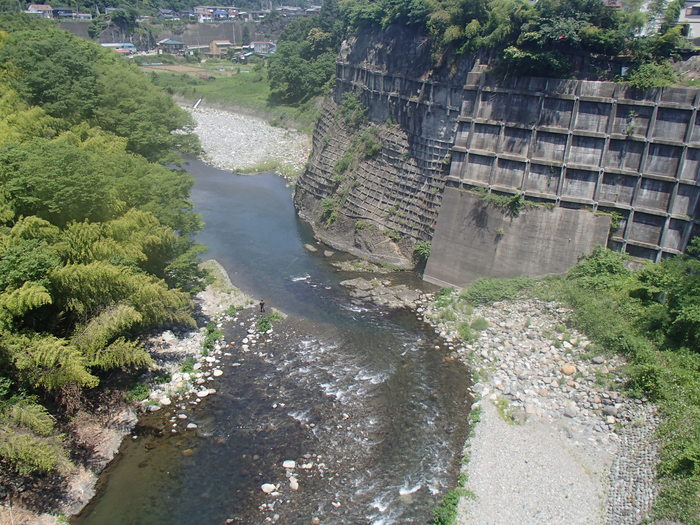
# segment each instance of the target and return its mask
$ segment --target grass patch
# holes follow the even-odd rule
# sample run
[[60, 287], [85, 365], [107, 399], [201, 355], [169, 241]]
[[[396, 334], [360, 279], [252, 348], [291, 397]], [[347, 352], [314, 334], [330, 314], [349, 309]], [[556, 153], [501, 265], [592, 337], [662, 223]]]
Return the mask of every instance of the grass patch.
[[206, 356], [213, 350], [214, 346], [217, 342], [223, 338], [223, 333], [216, 325], [213, 321], [207, 323], [203, 341], [202, 346], [202, 355]]
[[467, 288], [461, 291], [459, 295], [461, 299], [473, 305], [488, 305], [498, 301], [509, 300], [516, 299], [534, 286], [535, 281], [529, 278], [519, 277], [518, 278], [506, 279], [481, 278], [476, 280]]
[[144, 383], [136, 383], [127, 391], [126, 396], [127, 400], [134, 402], [138, 401], [142, 401], [148, 397], [150, 392], [150, 389], [148, 385]]
[[477, 318], [473, 320], [471, 324], [471, 328], [476, 331], [482, 331], [486, 329], [489, 325], [487, 320], [482, 317], [477, 317]]
[[513, 410], [508, 400], [500, 396], [494, 403], [497, 409], [498, 414], [501, 419], [507, 423], [515, 425], [519, 423], [515, 419], [513, 414]]
[[460, 338], [463, 342], [471, 342], [477, 339], [477, 335], [471, 327], [470, 323], [468, 321], [464, 321], [457, 325], [457, 331]]
[[182, 362], [180, 366], [180, 371], [184, 373], [193, 373], [194, 371], [194, 367], [195, 361], [194, 357], [190, 356], [187, 356]]
[[231, 316], [231, 317], [235, 316], [241, 311], [244, 309], [243, 306], [233, 305], [231, 305], [224, 311], [225, 315]]

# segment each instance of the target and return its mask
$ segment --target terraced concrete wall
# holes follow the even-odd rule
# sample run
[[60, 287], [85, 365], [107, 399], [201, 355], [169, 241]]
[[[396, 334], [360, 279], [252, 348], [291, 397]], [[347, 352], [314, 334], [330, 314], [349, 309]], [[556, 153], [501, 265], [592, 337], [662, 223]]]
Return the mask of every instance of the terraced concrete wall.
[[[537, 78], [518, 78], [503, 82], [488, 75], [469, 57], [435, 68], [430, 56], [430, 44], [421, 35], [391, 28], [386, 34], [363, 35], [344, 45], [338, 60], [334, 100], [327, 105], [315, 133], [313, 151], [306, 171], [299, 181], [295, 199], [301, 215], [311, 221], [319, 237], [342, 249], [394, 263], [408, 264], [414, 241], [431, 239], [433, 246], [424, 277], [436, 282], [460, 285], [479, 275], [541, 275], [564, 272], [597, 243], [654, 261], [683, 251], [692, 236], [699, 235], [700, 149], [699, 90], [672, 87], [640, 93], [622, 84]], [[353, 169], [352, 184], [339, 183], [334, 167], [352, 143], [352, 131], [338, 121], [338, 109], [345, 92], [357, 93], [369, 109], [370, 120], [380, 125], [381, 153], [372, 159], [361, 159]], [[478, 199], [456, 197], [474, 190], [508, 196], [522, 194], [527, 200], [547, 205], [504, 223], [505, 235], [475, 233], [466, 226], [475, 210], [483, 208]], [[330, 226], [319, 222], [321, 200], [331, 198], [339, 202], [339, 219]], [[390, 235], [374, 235], [372, 240], [352, 226], [358, 222]], [[611, 220], [600, 216], [606, 213], [615, 215], [613, 232], [604, 228]], [[491, 208], [488, 213], [492, 225], [501, 211]], [[512, 244], [519, 237], [528, 247]], [[529, 229], [539, 232], [534, 237], [526, 235]]]
[[697, 111], [700, 95], [697, 89], [670, 88], [640, 92], [622, 84], [521, 77], [503, 86], [484, 74], [472, 74], [465, 85], [464, 98], [453, 154], [448, 186], [464, 188], [480, 187], [505, 194], [523, 193], [526, 197], [572, 209], [584, 208], [619, 213], [619, 225], [610, 237], [608, 245], [636, 256], [654, 260], [683, 251], [691, 235], [700, 233], [697, 223], [700, 176], [700, 122]]

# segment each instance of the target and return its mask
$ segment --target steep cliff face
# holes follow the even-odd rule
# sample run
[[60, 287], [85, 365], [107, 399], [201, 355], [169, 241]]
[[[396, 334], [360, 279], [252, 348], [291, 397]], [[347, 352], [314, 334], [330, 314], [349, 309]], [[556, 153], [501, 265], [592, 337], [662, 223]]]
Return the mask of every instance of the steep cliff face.
[[[463, 286], [478, 276], [544, 275], [564, 272], [598, 243], [650, 260], [682, 252], [692, 236], [700, 234], [698, 215], [700, 191], [700, 96], [697, 89], [670, 88], [638, 92], [618, 83], [532, 78], [497, 79], [483, 72], [485, 68], [466, 56], [440, 67], [433, 67], [429, 42], [420, 34], [396, 27], [383, 34], [363, 34], [345, 43], [339, 56], [333, 100], [328, 102], [314, 136], [313, 150], [308, 166], [297, 187], [295, 200], [301, 216], [311, 222], [319, 238], [339, 248], [374, 259], [404, 266], [410, 265], [413, 245], [419, 240], [432, 241], [432, 251], [424, 276], [435, 283]], [[366, 106], [370, 122], [364, 130], [353, 127], [341, 116], [344, 97], [352, 91]], [[360, 137], [369, 129], [382, 147], [372, 155], [363, 154]]]
[[[375, 260], [401, 266], [411, 266], [411, 251], [416, 240], [431, 240], [434, 231], [441, 197], [449, 170], [450, 158], [462, 99], [461, 90], [471, 65], [467, 60], [453, 68], [432, 68], [429, 42], [419, 33], [393, 28], [383, 34], [366, 34], [344, 43], [337, 65], [337, 76], [333, 99], [326, 104], [314, 134], [312, 154], [306, 171], [299, 181], [295, 195], [295, 202], [301, 216], [313, 224], [317, 237], [336, 247]], [[339, 117], [339, 106], [347, 93], [356, 93], [366, 107], [371, 128], [381, 145], [381, 150], [370, 158], [352, 153], [359, 131]], [[339, 163], [343, 157], [351, 159], [351, 166], [341, 174]], [[334, 215], [330, 217], [327, 209], [334, 207]]]

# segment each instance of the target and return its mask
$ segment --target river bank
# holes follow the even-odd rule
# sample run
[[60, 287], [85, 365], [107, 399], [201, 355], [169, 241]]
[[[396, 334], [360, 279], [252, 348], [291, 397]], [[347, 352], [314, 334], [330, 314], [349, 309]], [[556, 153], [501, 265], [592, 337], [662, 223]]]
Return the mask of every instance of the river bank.
[[[252, 299], [233, 286], [225, 270], [213, 259], [202, 264], [211, 272], [213, 282], [194, 296], [195, 314], [199, 329], [180, 331], [173, 329], [147, 337], [143, 343], [156, 364], [137, 380], [145, 394], [141, 402], [126, 402], [129, 392], [124, 391], [124, 385], [107, 385], [99, 391], [95, 399], [87, 399], [63, 426], [75, 465], [68, 475], [31, 480], [22, 490], [19, 501], [9, 502], [0, 507], [0, 525], [51, 525], [65, 522], [65, 517], [78, 514], [94, 496], [99, 475], [118, 453], [123, 440], [130, 434], [138, 423], [139, 413], [154, 412], [188, 397], [200, 399], [214, 393], [206, 383], [219, 375], [216, 356], [226, 342], [222, 339], [216, 343], [211, 356], [203, 348], [207, 323], [213, 321], [221, 324], [234, 318], [226, 312], [234, 312], [254, 305]], [[181, 372], [182, 365], [189, 361], [188, 372]]]
[[[648, 517], [657, 490], [654, 481], [659, 448], [654, 436], [658, 421], [655, 407], [644, 399], [632, 399], [622, 394], [622, 368], [625, 363], [620, 357], [592, 353], [589, 341], [581, 334], [567, 327], [568, 310], [560, 305], [536, 300], [516, 300], [475, 308], [471, 314], [472, 324], [478, 319], [482, 329], [471, 343], [457, 346], [456, 356], [471, 367], [475, 382], [473, 389], [476, 400], [472, 408], [480, 410], [480, 419], [465, 449], [464, 492], [459, 502], [456, 523], [462, 525], [519, 523], [533, 525], [547, 523], [629, 525], [641, 523]], [[448, 341], [459, 342], [456, 319], [444, 313], [444, 309], [432, 302], [417, 309]]]

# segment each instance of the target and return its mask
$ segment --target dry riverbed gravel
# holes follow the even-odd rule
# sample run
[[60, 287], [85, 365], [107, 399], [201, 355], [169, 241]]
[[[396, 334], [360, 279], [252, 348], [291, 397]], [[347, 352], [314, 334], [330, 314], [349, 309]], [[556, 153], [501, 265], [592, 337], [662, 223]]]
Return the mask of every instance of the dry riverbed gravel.
[[300, 132], [272, 126], [262, 119], [257, 117], [238, 114], [219, 109], [200, 107], [196, 109], [188, 108], [196, 123], [195, 131], [201, 142], [204, 152], [204, 160], [215, 167], [236, 172], [277, 171], [286, 176], [290, 176], [303, 170], [311, 148], [311, 142], [308, 136]]

